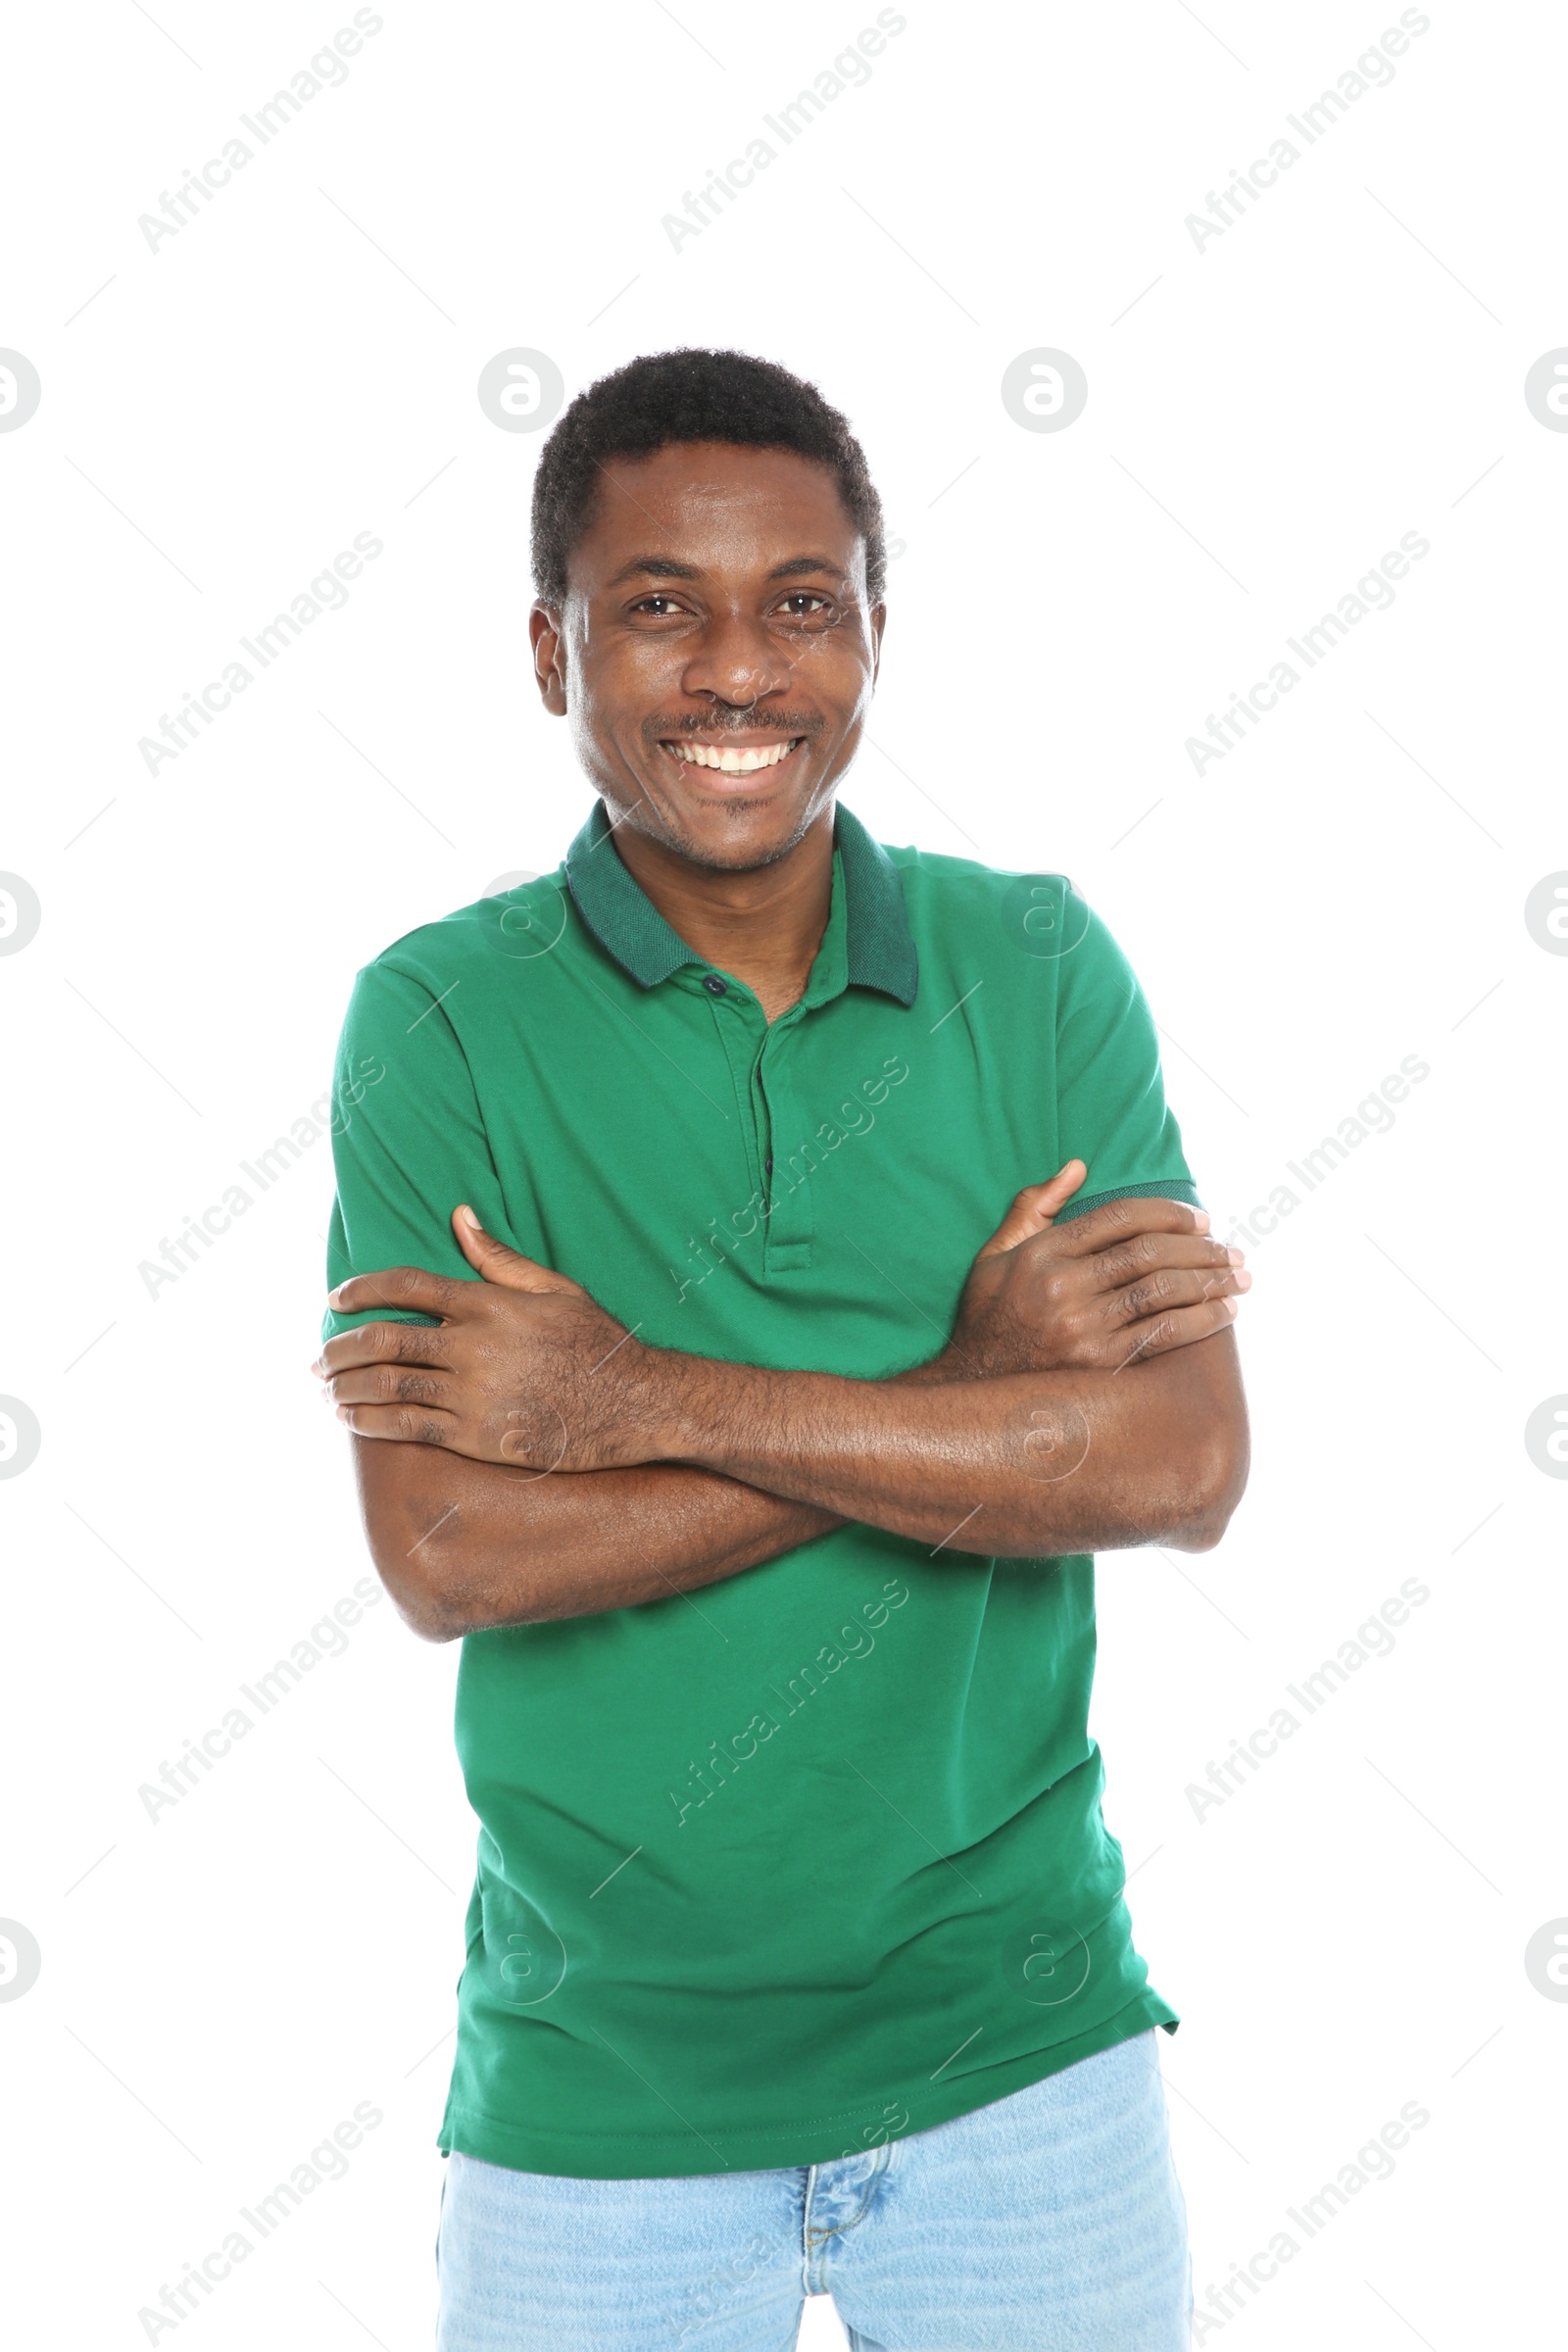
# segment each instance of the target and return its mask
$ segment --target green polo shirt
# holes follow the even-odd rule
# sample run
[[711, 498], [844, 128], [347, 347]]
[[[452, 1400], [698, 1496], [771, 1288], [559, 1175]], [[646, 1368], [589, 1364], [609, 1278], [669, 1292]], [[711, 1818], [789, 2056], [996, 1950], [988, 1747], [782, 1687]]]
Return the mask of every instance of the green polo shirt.
[[[1102, 1820], [1102, 1760], [1086, 1725], [1096, 1642], [1091, 1557], [976, 1557], [854, 1523], [689, 1596], [466, 1637], [457, 1687], [456, 1739], [479, 1832], [453, 2077], [439, 2145], [518, 2169], [600, 2179], [719, 2172], [828, 2162], [994, 2101], [1152, 2025], [1176, 2026], [1131, 1943], [1121, 1850]], [[1067, 881], [878, 843], [838, 808], [829, 921], [803, 999], [769, 1026], [749, 988], [693, 955], [629, 875], [599, 802], [561, 868], [411, 932], [359, 973], [340, 1045], [329, 1283], [405, 1262], [473, 1279], [449, 1231], [451, 1209], [466, 1200], [492, 1234], [577, 1280], [647, 1344], [725, 1360], [880, 1379], [931, 1357], [947, 1340], [968, 1267], [1017, 1191], [1081, 1155], [1090, 1173], [1070, 1214], [1118, 1195], [1197, 1197], [1163, 1094], [1153, 1021], [1124, 956]], [[370, 1317], [326, 1314], [326, 1336]]]

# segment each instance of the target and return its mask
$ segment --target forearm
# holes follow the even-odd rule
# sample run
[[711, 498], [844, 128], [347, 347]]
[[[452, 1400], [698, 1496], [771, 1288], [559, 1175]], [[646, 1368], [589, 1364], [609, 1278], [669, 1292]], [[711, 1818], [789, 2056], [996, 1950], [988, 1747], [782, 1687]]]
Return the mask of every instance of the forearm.
[[1049, 1555], [1159, 1542], [1201, 1549], [1216, 1540], [1246, 1478], [1246, 1446], [1233, 1337], [1227, 1330], [1175, 1354], [1130, 1363], [1121, 1370], [1026, 1373], [974, 1380], [863, 1382], [828, 1374], [779, 1372], [690, 1357], [666, 1357], [655, 1375], [663, 1407], [658, 1457], [720, 1471], [761, 1488], [944, 1549], [982, 1554]]
[[725, 1474], [674, 1464], [534, 1476], [425, 1446], [391, 1446], [356, 1437], [356, 1463], [368, 1541], [383, 1582], [407, 1621], [428, 1639], [443, 1641], [470, 1631], [596, 1613], [697, 1590], [763, 1562], [842, 1524], [828, 1509], [760, 1492]]
[[[537, 1477], [427, 1446], [381, 1446], [359, 1437], [355, 1460], [368, 1541], [384, 1584], [407, 1621], [425, 1638], [444, 1641], [473, 1630], [604, 1612], [719, 1582], [845, 1524], [842, 1516], [822, 1507], [762, 1491], [727, 1474], [670, 1463]], [[893, 1383], [922, 1384], [953, 1376], [946, 1355], [890, 1377]]]

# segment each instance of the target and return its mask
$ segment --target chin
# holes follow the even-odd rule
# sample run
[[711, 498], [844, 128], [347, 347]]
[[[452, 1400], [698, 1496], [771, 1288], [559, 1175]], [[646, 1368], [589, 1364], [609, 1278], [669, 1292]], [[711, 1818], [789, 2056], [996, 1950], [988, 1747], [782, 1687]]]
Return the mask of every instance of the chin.
[[[773, 862], [796, 846], [821, 808], [816, 795], [792, 796], [787, 803], [779, 798], [741, 795], [710, 796], [660, 808], [660, 832], [669, 845], [698, 864], [727, 870], [745, 870]], [[635, 813], [627, 822], [637, 823]]]

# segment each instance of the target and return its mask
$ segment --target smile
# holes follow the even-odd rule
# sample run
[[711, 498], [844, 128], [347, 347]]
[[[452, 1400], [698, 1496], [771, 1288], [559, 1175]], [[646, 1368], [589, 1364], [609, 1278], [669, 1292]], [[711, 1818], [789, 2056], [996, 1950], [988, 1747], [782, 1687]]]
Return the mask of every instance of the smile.
[[686, 741], [665, 741], [663, 747], [683, 762], [736, 775], [749, 774], [777, 765], [799, 749], [806, 739], [798, 736], [781, 743], [760, 746], [716, 745]]

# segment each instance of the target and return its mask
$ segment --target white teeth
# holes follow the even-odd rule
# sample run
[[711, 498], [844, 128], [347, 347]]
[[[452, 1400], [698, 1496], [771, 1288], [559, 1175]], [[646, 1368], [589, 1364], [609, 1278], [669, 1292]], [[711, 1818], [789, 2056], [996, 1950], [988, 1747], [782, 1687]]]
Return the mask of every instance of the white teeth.
[[777, 764], [795, 749], [794, 742], [758, 749], [725, 749], [676, 742], [668, 746], [682, 761], [735, 774], [749, 773]]

